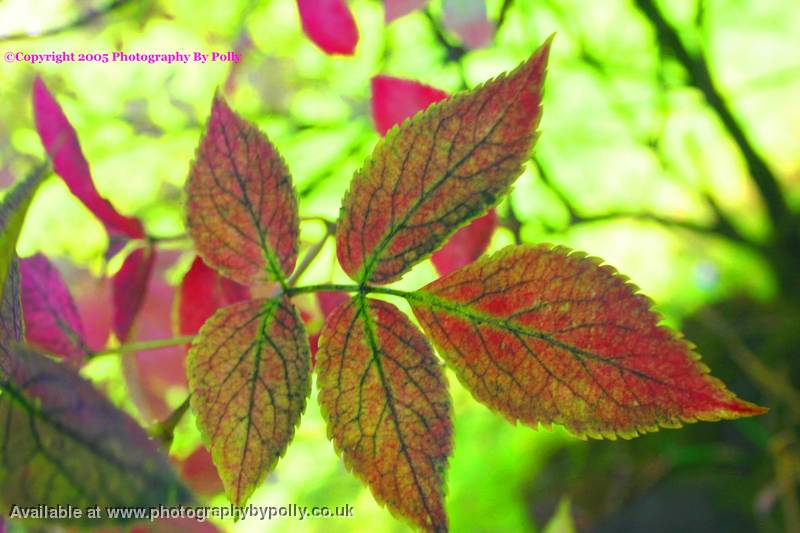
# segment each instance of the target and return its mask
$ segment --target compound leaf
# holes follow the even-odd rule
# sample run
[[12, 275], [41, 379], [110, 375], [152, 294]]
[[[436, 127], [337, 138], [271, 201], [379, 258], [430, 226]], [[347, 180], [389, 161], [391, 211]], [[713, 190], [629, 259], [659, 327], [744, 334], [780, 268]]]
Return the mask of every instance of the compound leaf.
[[283, 454], [292, 438], [310, 392], [310, 356], [308, 342], [303, 324], [291, 302], [284, 298], [256, 299], [236, 303], [218, 310], [201, 329], [188, 352], [187, 366], [192, 410], [197, 416], [198, 425], [222, 480], [229, 499], [235, 505], [243, 505], [268, 472]]
[[536, 137], [549, 40], [527, 61], [510, 74], [503, 75], [475, 90], [435, 104], [387, 133], [363, 168], [357, 172], [344, 199], [337, 228], [337, 255], [345, 273], [359, 282], [387, 283], [398, 279], [414, 265], [440, 247], [452, 233], [493, 206], [520, 174]]
[[24, 313], [25, 337], [28, 342], [51, 354], [59, 355], [71, 360], [79, 361], [90, 351], [85, 343], [84, 329], [74, 301], [59, 272], [44, 255], [39, 254], [19, 261], [21, 284], [21, 297]]
[[519, 420], [529, 425], [560, 423], [579, 436], [614, 438], [618, 435], [627, 438], [663, 427], [677, 427], [683, 422], [740, 418], [764, 413], [765, 409], [739, 399], [718, 380], [710, 376], [689, 344], [659, 323], [660, 317], [651, 310], [651, 302], [608, 265], [560, 247], [514, 245], [461, 269], [424, 287], [410, 298], [413, 311], [443, 357], [476, 398], [514, 421]]
[[348, 467], [367, 483], [378, 501], [424, 530], [443, 531], [448, 527], [443, 503], [445, 470], [452, 447], [451, 436], [450, 401], [443, 372], [424, 336], [397, 308], [388, 303], [357, 296], [336, 309], [328, 319], [321, 335], [317, 362], [319, 398], [322, 413], [328, 425], [328, 433]]
[[297, 255], [299, 222], [297, 200], [287, 167], [269, 140], [254, 126], [235, 114], [220, 97], [215, 97], [205, 135], [201, 141], [186, 185], [187, 201], [187, 226], [199, 254], [207, 264], [224, 276], [247, 285], [283, 280], [293, 270]]

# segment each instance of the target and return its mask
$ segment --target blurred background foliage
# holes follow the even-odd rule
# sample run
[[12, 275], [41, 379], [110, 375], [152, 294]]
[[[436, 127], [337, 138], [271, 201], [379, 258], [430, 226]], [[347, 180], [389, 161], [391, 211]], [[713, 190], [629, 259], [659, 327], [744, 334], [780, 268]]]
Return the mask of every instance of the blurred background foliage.
[[[382, 1], [351, 0], [361, 39], [353, 57], [326, 56], [302, 32], [294, 0], [160, 0], [99, 2], [94, 0], [0, 0], [1, 51], [239, 52], [242, 62], [205, 64], [122, 63], [0, 64], [0, 186], [6, 187], [44, 157], [31, 117], [30, 90], [35, 75], [43, 76], [77, 130], [99, 191], [123, 213], [141, 217], [150, 236], [164, 238], [157, 273], [137, 328], [137, 339], [169, 337], [172, 290], [193, 259], [188, 243], [169, 239], [184, 234], [181, 190], [215, 91], [223, 92], [233, 108], [266, 132], [288, 162], [301, 198], [301, 215], [334, 220], [349, 180], [378, 139], [370, 114], [370, 77], [382, 74], [417, 80], [451, 92], [473, 87], [526, 59], [550, 33], [556, 32], [547, 81], [541, 135], [532, 161], [499, 212], [502, 221], [490, 249], [518, 241], [559, 243], [591, 253], [614, 265], [653, 298], [668, 323], [683, 330], [715, 374], [743, 398], [772, 408], [760, 418], [666, 430], [627, 442], [579, 441], [557, 427], [549, 431], [513, 426], [474, 401], [449, 374], [455, 414], [455, 452], [450, 464], [447, 504], [453, 531], [536, 531], [553, 516], [571, 515], [578, 531], [800, 531], [796, 486], [799, 472], [800, 361], [800, 11], [796, 0], [487, 0], [487, 14], [498, 30], [489, 46], [471, 51], [443, 26], [441, 1], [385, 25]], [[233, 531], [406, 531], [343, 466], [329, 442], [315, 401], [311, 401], [289, 452], [252, 499], [253, 504], [354, 505], [355, 519], [224, 523], [218, 527]], [[24, 257], [41, 251], [56, 262], [72, 287], [95, 346], [106, 343], [109, 309], [107, 284], [102, 278], [120, 267], [120, 259], [104, 260], [107, 238], [101, 224], [56, 180], [48, 180], [34, 201], [18, 250]], [[96, 359], [83, 371], [144, 424], [164, 416], [184, 399], [182, 347]], [[331, 239], [302, 282], [344, 281]], [[228, 504], [202, 462], [182, 463], [181, 470], [217, 504]], [[194, 454], [200, 439], [190, 416], [180, 424], [170, 452], [178, 461]], [[413, 289], [436, 277], [428, 261], [398, 283]], [[322, 237], [325, 226], [312, 218], [302, 224], [303, 247]], [[316, 329], [322, 323], [314, 300], [304, 301]]]

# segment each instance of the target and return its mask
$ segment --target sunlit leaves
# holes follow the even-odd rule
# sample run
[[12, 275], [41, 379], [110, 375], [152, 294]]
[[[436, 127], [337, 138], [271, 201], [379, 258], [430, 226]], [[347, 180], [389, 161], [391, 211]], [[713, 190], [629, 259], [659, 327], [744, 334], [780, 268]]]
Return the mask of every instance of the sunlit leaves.
[[298, 225], [297, 200], [288, 170], [280, 156], [264, 134], [235, 114], [221, 98], [215, 98], [206, 131], [197, 152], [186, 187], [187, 201], [187, 226], [199, 253], [205, 262], [224, 276], [248, 285], [270, 281], [282, 281], [294, 268], [297, 255]]
[[78, 360], [89, 352], [86, 345], [83, 325], [72, 297], [59, 272], [43, 254], [20, 260], [21, 296], [24, 313], [26, 341], [51, 354], [64, 356], [69, 359]]
[[396, 308], [388, 303], [357, 296], [344, 305], [339, 306], [326, 323], [321, 336], [317, 367], [320, 405], [328, 426], [329, 435], [348, 466], [369, 485], [376, 498], [423, 530], [444, 531], [447, 525], [443, 502], [445, 469], [452, 446], [451, 439], [450, 402], [442, 369], [434, 357], [428, 342], [415, 326]]
[[[189, 502], [189, 494], [176, 478], [166, 458], [156, 448], [154, 443], [132, 418], [112, 406], [104, 397], [66, 365], [55, 362], [21, 345], [11, 345], [5, 343], [0, 355], [0, 457], [0, 493], [4, 513], [8, 513], [9, 506], [68, 505], [84, 508], [95, 505], [148, 507]], [[85, 516], [80, 522], [97, 525], [97, 520], [87, 520]]]
[[496, 203], [519, 175], [536, 137], [543, 83], [549, 47], [549, 41], [527, 61], [511, 73], [500, 77], [475, 90], [435, 104], [389, 133], [377, 146], [362, 170], [357, 172], [343, 202], [340, 221], [337, 227], [337, 254], [344, 271], [354, 280], [387, 283], [398, 279], [413, 266], [441, 246], [452, 233], [472, 219], [483, 214]]
[[739, 418], [764, 413], [764, 409], [737, 398], [719, 381], [709, 375], [690, 345], [659, 324], [660, 317], [650, 309], [651, 302], [608, 266], [601, 265], [599, 261], [565, 249], [542, 246], [513, 246], [429, 284], [410, 299], [413, 311], [441, 353], [476, 398], [509, 418], [532, 425], [558, 423], [580, 436], [613, 438], [618, 435], [627, 438], [662, 427], [677, 427], [683, 422]]
[[53, 163], [54, 170], [64, 181], [70, 190], [105, 226], [109, 234], [111, 255], [121, 248], [126, 238], [144, 238], [144, 228], [138, 219], [120, 215], [107, 200], [99, 195], [94, 185], [88, 164], [82, 152], [76, 132], [61, 109], [58, 103], [48, 90], [43, 81], [37, 77], [33, 87], [33, 108], [36, 127], [43, 145]]
[[354, 19], [345, 0], [297, 0], [298, 9], [303, 29], [307, 36], [321, 49], [328, 54], [353, 55], [359, 39], [359, 33]]
[[298, 423], [310, 391], [310, 355], [304, 327], [293, 305], [285, 297], [266, 300], [260, 299], [237, 303], [221, 309], [203, 326], [189, 353], [187, 368], [192, 397], [191, 405], [231, 502], [236, 505], [243, 504], [285, 451]]

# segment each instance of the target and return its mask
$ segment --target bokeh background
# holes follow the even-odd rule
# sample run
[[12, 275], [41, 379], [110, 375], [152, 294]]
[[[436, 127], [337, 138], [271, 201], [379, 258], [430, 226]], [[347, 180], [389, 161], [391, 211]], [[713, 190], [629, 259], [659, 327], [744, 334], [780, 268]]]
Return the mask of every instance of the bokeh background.
[[[223, 94], [235, 110], [264, 130], [288, 162], [299, 194], [301, 215], [335, 220], [348, 181], [378, 139], [370, 112], [370, 79], [379, 73], [415, 80], [452, 92], [470, 88], [520, 63], [555, 31], [539, 140], [534, 156], [510, 196], [497, 208], [501, 222], [489, 247], [494, 250], [516, 241], [559, 243], [597, 255], [623, 272], [655, 301], [666, 322], [685, 331], [713, 372], [743, 398], [772, 408], [760, 418], [666, 430], [631, 441], [579, 441], [558, 427], [538, 430], [510, 424], [475, 401], [449, 373], [455, 416], [455, 451], [449, 466], [447, 507], [453, 532], [537, 531], [559, 510], [561, 519], [549, 531], [800, 531], [798, 499], [800, 394], [800, 29], [800, 7], [795, 0], [486, 0], [487, 40], [479, 47], [445, 21], [445, 8], [479, 17], [483, 2], [431, 0], [428, 6], [386, 24], [381, 0], [350, 0], [360, 37], [353, 56], [327, 56], [304, 35], [294, 0], [130, 0], [4, 0], [0, 2], [0, 52], [107, 52], [238, 51], [240, 64], [0, 63], [0, 186], [6, 188], [45, 156], [33, 126], [30, 97], [34, 76], [42, 76], [76, 128], [98, 189], [122, 212], [142, 218], [149, 235], [163, 239], [157, 271], [136, 329], [136, 340], [169, 337], [174, 288], [193, 261], [191, 244], [183, 240], [182, 187], [216, 90]], [[291, 519], [216, 524], [225, 531], [401, 532], [409, 528], [391, 516], [344, 467], [329, 441], [315, 401], [311, 401], [289, 451], [251, 501], [259, 505], [354, 505], [356, 518], [297, 522]], [[104, 228], [58, 179], [50, 179], [40, 190], [29, 214], [18, 250], [22, 257], [42, 252], [57, 264], [74, 292], [93, 346], [106, 344], [110, 317], [107, 277], [121, 267], [121, 258], [103, 258], [108, 243]], [[161, 418], [184, 399], [182, 347], [95, 359], [81, 371], [145, 425]], [[178, 428], [170, 453], [188, 481], [212, 503], [227, 505], [201, 451], [194, 421], [188, 416]], [[330, 238], [302, 283], [344, 281]], [[398, 285], [412, 290], [437, 276], [428, 261], [413, 270]], [[312, 217], [301, 225], [304, 248], [324, 235], [324, 225]], [[315, 300], [303, 301], [314, 329], [322, 323]]]

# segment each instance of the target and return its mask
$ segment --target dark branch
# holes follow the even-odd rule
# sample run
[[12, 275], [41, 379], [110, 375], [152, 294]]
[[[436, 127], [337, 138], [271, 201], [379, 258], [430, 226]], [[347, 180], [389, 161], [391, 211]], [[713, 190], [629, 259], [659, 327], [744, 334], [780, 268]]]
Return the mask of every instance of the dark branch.
[[712, 210], [718, 215], [715, 224], [707, 225], [685, 220], [674, 219], [646, 212], [612, 212], [594, 215], [584, 215], [578, 212], [572, 203], [560, 189], [554, 184], [547, 171], [538, 159], [534, 157], [533, 161], [542, 180], [557, 197], [566, 208], [570, 218], [570, 225], [586, 224], [628, 219], [651, 222], [670, 228], [687, 230], [696, 233], [720, 237], [725, 237], [748, 246], [755, 246], [755, 243], [745, 240], [729, 223], [726, 218], [720, 216], [719, 208], [710, 197], [706, 197]]
[[756, 151], [717, 88], [711, 76], [708, 65], [702, 54], [691, 54], [683, 43], [675, 28], [669, 24], [653, 0], [634, 0], [635, 4], [655, 29], [660, 43], [670, 51], [687, 72], [690, 84], [701, 91], [709, 106], [714, 110], [743, 155], [750, 174], [765, 204], [774, 228], [779, 232], [782, 232], [788, 220], [789, 210], [777, 179], [764, 160]]

